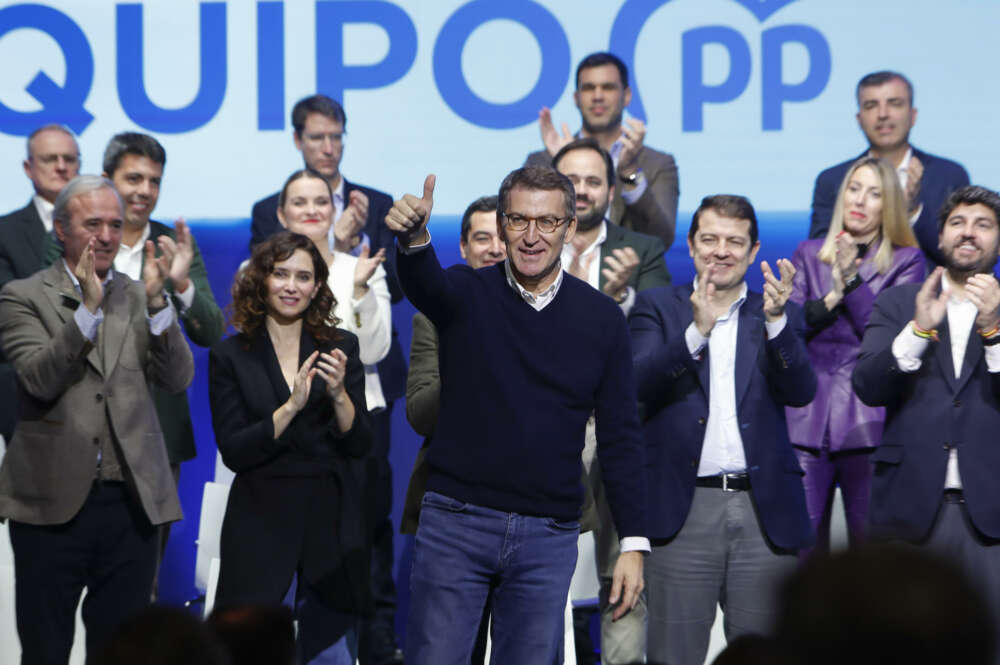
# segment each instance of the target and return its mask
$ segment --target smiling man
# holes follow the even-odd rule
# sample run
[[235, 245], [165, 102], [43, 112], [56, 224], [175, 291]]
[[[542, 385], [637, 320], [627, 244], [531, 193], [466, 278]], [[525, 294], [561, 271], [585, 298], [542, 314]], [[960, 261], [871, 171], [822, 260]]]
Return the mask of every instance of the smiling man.
[[[224, 319], [211, 291], [205, 265], [194, 237], [183, 219], [177, 219], [174, 229], [150, 218], [158, 202], [166, 160], [166, 151], [153, 136], [132, 132], [125, 132], [114, 136], [106, 148], [103, 161], [104, 175], [113, 182], [124, 203], [124, 221], [121, 240], [114, 258], [115, 269], [133, 279], [140, 279], [146, 260], [145, 246], [148, 240], [156, 247], [156, 257], [164, 257], [170, 267], [164, 291], [172, 301], [190, 341], [207, 348], [222, 338]], [[186, 391], [170, 393], [152, 385], [151, 391], [160, 421], [175, 482], [179, 479], [181, 463], [195, 457], [196, 447]], [[169, 531], [169, 525], [162, 529], [161, 556]]]
[[649, 663], [699, 665], [704, 662], [717, 606], [722, 607], [727, 641], [746, 634], [767, 634], [776, 615], [777, 583], [797, 565], [797, 552], [812, 541], [800, 469], [788, 437], [784, 407], [809, 404], [816, 390], [816, 378], [807, 355], [801, 311], [789, 300], [795, 268], [786, 258], [777, 261], [780, 277], [763, 261], [764, 293], [750, 292], [744, 278], [759, 249], [757, 219], [751, 203], [743, 196], [719, 195], [704, 198], [689, 225], [688, 245], [697, 275], [693, 284], [647, 290], [640, 294], [629, 318], [639, 399], [646, 407], [645, 437], [649, 529], [653, 547], [646, 567]]
[[385, 222], [398, 238], [398, 266], [403, 289], [440, 335], [440, 410], [428, 456], [429, 474], [415, 541], [406, 661], [410, 665], [468, 664], [488, 594], [492, 594], [493, 644], [491, 662], [550, 665], [556, 657], [567, 593], [576, 558], [581, 503], [581, 456], [587, 419], [596, 411], [598, 453], [615, 523], [623, 539], [610, 595], [621, 616], [639, 601], [645, 539], [643, 460], [629, 354], [630, 344], [624, 318], [615, 302], [562, 269], [561, 252], [576, 232], [575, 195], [571, 181], [551, 168], [526, 168], [509, 173], [499, 188], [496, 229], [506, 248], [506, 261], [477, 271], [461, 264], [444, 271], [438, 262], [426, 227], [433, 205], [434, 175], [426, 178], [422, 197], [407, 195], [395, 203]]
[[23, 664], [68, 663], [73, 640], [74, 616], [83, 588], [88, 589], [83, 607], [88, 660], [92, 660], [120, 622], [149, 603], [158, 549], [157, 526], [181, 518], [181, 508], [171, 476], [161, 430], [148, 386], [155, 384], [168, 393], [184, 392], [193, 377], [193, 359], [163, 288], [170, 269], [165, 259], [154, 259], [151, 242], [140, 282], [112, 269], [124, 225], [122, 203], [109, 180], [96, 176], [79, 176], [68, 183], [56, 199], [52, 217], [64, 250], [57, 262], [28, 278], [8, 283], [0, 293], [0, 344], [17, 371], [19, 423], [0, 468], [0, 517], [9, 519], [15, 568], [17, 621]]
[[574, 137], [565, 123], [557, 131], [547, 107], [539, 112], [539, 125], [545, 149], [529, 154], [524, 166], [548, 166], [560, 149], [576, 138], [592, 137], [612, 157], [614, 193], [608, 215], [611, 221], [626, 228], [659, 237], [668, 249], [674, 240], [677, 207], [679, 192], [677, 167], [673, 156], [644, 145], [646, 126], [640, 119], [631, 118], [623, 122], [625, 108], [631, 100], [628, 68], [620, 58], [606, 51], [587, 55], [577, 67], [574, 101], [581, 114], [582, 127]]
[[956, 189], [969, 184], [969, 175], [959, 163], [915, 149], [909, 142], [909, 134], [917, 119], [917, 110], [913, 105], [913, 86], [903, 74], [890, 71], [881, 71], [866, 75], [859, 81], [856, 91], [858, 106], [857, 121], [869, 144], [865, 153], [822, 171], [815, 181], [809, 238], [825, 237], [840, 185], [850, 166], [859, 159], [869, 156], [885, 158], [896, 169], [907, 198], [911, 225], [922, 250], [932, 265], [943, 265], [943, 257], [937, 245], [937, 214], [949, 194]]
[[1000, 286], [993, 274], [1000, 252], [1000, 194], [982, 187], [970, 186], [952, 192], [939, 214], [939, 244], [944, 263], [922, 284], [907, 284], [887, 290], [876, 299], [853, 376], [854, 390], [867, 405], [886, 407], [886, 423], [882, 442], [873, 455], [874, 469], [870, 518], [873, 537], [905, 540], [956, 561], [972, 578], [980, 581], [996, 617], [1000, 611], [1000, 515], [1000, 494], [995, 481], [1000, 465], [996, 434], [1000, 427]]

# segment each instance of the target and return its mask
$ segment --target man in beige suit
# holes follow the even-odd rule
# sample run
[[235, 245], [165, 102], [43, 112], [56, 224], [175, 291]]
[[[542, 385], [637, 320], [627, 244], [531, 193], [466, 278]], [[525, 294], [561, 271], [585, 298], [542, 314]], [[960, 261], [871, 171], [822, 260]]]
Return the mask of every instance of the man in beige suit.
[[19, 390], [18, 422], [0, 470], [0, 518], [9, 518], [15, 565], [17, 623], [22, 649], [22, 665], [66, 663], [72, 643], [75, 610], [83, 588], [88, 589], [83, 609], [88, 655], [92, 658], [118, 623], [148, 603], [157, 550], [156, 525], [181, 519], [181, 511], [147, 380], [174, 392], [186, 389], [193, 376], [193, 358], [177, 323], [177, 315], [162, 293], [171, 257], [153, 258], [153, 247], [149, 243], [142, 282], [131, 280], [111, 268], [122, 235], [123, 205], [111, 182], [98, 176], [78, 176], [61, 191], [54, 205], [54, 228], [65, 249], [61, 260], [28, 278], [11, 282], [0, 293], [0, 343], [15, 369]]

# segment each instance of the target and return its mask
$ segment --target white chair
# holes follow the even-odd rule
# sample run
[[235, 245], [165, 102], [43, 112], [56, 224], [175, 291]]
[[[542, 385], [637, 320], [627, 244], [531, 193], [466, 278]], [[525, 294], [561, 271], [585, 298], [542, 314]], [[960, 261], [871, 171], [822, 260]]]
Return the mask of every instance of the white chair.
[[206, 482], [203, 493], [198, 533], [195, 575], [195, 588], [205, 593], [204, 613], [206, 617], [213, 607], [219, 572], [221, 527], [228, 499], [229, 485], [216, 482]]

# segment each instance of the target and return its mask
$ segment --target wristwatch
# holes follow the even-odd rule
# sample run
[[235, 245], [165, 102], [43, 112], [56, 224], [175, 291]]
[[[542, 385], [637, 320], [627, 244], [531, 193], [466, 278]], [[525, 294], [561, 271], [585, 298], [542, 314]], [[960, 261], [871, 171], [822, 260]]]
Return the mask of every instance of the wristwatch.
[[642, 169], [636, 169], [631, 175], [626, 176], [619, 174], [619, 178], [620, 182], [626, 185], [635, 185], [637, 184], [642, 173]]

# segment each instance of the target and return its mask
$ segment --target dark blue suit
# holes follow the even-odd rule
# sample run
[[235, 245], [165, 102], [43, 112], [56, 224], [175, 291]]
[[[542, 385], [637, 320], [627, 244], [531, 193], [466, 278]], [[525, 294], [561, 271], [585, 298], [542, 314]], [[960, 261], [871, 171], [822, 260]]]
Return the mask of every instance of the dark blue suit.
[[[938, 214], [943, 204], [951, 192], [970, 183], [970, 179], [964, 167], [953, 161], [912, 148], [914, 156], [920, 160], [924, 169], [918, 198], [923, 206], [920, 215], [913, 226], [913, 230], [928, 261], [941, 266], [944, 260], [938, 248]], [[821, 172], [815, 182], [809, 238], [824, 238], [830, 226], [832, 213], [840, 186], [850, 166], [859, 159], [869, 155], [867, 151], [855, 158], [848, 160]]]
[[[692, 284], [652, 289], [640, 293], [630, 317], [638, 398], [646, 407], [645, 436], [649, 535], [655, 539], [670, 539], [681, 529], [691, 505], [709, 410], [709, 357], [695, 362], [687, 349], [684, 332], [693, 319], [690, 301]], [[784, 406], [803, 406], [813, 399], [817, 383], [807, 355], [801, 311], [791, 303], [787, 306], [788, 323], [779, 336], [767, 341], [760, 293], [750, 292], [740, 310], [736, 355], [736, 403], [753, 495], [763, 529], [774, 545], [784, 549], [799, 549], [809, 544], [812, 537], [801, 480], [802, 472], [788, 438]]]
[[797, 565], [796, 551], [810, 544], [813, 537], [804, 496], [802, 472], [787, 435], [784, 406], [804, 406], [813, 398], [817, 382], [807, 355], [801, 310], [790, 302], [785, 310], [789, 318], [780, 333], [768, 340], [761, 294], [750, 292], [734, 316], [738, 317], [732, 369], [736, 414], [751, 491], [727, 491], [696, 485], [710, 411], [711, 347], [706, 345], [697, 359], [691, 357], [684, 334], [692, 321], [691, 284], [647, 290], [639, 294], [630, 317], [637, 391], [647, 415], [643, 431], [646, 446], [647, 520], [653, 549], [646, 562], [649, 662], [668, 662], [674, 665], [699, 665], [704, 662], [717, 604], [723, 605], [726, 639], [769, 631], [776, 610], [775, 591], [779, 580]]
[[852, 378], [855, 391], [866, 404], [886, 407], [886, 422], [882, 442], [873, 455], [875, 466], [870, 517], [875, 533], [920, 542], [930, 533], [941, 503], [950, 448], [957, 447], [961, 478], [969, 517], [977, 530], [991, 538], [1000, 538], [1000, 487], [996, 480], [1000, 467], [1000, 375], [987, 372], [982, 338], [974, 332], [970, 334], [960, 377], [955, 378], [947, 316], [938, 326], [940, 342], [930, 344], [916, 373], [902, 373], [891, 350], [893, 341], [914, 314], [919, 283], [891, 288], [878, 297], [864, 336], [859, 359]]

